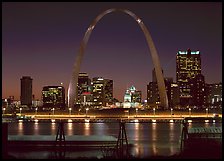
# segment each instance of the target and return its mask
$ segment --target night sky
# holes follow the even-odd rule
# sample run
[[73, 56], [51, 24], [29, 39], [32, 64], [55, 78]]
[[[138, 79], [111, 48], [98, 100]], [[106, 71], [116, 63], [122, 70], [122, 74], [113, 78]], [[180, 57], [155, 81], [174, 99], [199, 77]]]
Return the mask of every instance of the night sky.
[[[110, 8], [125, 8], [130, 10], [139, 16], [150, 32], [160, 58], [160, 62], [166, 77], [172, 77], [176, 82], [176, 53], [180, 50], [186, 51], [189, 47], [192, 51], [198, 50], [201, 52], [202, 66], [202, 73], [205, 77], [206, 83], [217, 83], [222, 81], [222, 60], [222, 3], [216, 2], [191, 3], [183, 2], [166, 3], [138, 2], [113, 3], [107, 2], [82, 2], [84, 3], [72, 2], [66, 3], [60, 2], [38, 3], [30, 2], [20, 3], [2, 3], [2, 97], [7, 98], [12, 95], [18, 100], [20, 96], [20, 78], [23, 76], [31, 76], [33, 79], [33, 93], [36, 99], [41, 99], [41, 93], [43, 86], [50, 85], [59, 85], [62, 81], [67, 92], [68, 85], [71, 77], [72, 69], [81, 41], [87, 29], [94, 18], [103, 11]], [[91, 78], [98, 76], [114, 80], [114, 97], [122, 101], [126, 87], [133, 85], [142, 92], [144, 100], [146, 97], [147, 84], [152, 80], [152, 72], [153, 66], [151, 56], [144, 35], [137, 23], [129, 16], [121, 12], [109, 14], [102, 18], [96, 26], [89, 40], [81, 67], [81, 72], [87, 72]]]

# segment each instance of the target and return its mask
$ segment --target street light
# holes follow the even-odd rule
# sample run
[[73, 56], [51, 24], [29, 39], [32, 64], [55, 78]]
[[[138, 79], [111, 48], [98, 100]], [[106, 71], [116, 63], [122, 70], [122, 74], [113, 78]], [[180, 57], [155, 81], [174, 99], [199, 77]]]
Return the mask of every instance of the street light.
[[20, 108], [20, 116], [21, 114], [22, 108]]
[[86, 108], [86, 116], [87, 118], [87, 113], [89, 109], [90, 108]]
[[173, 108], [171, 108], [171, 116], [172, 118], [172, 114]]
[[37, 112], [38, 108], [36, 108], [35, 111], [35, 115], [37, 115]]
[[52, 111], [53, 109], [53, 117], [54, 115], [54, 111], [55, 109], [53, 107]]
[[72, 108], [69, 108], [69, 116], [71, 116], [71, 112]]
[[137, 107], [136, 110], [136, 116], [137, 118], [138, 109]]
[[191, 108], [189, 108], [189, 117], [191, 117]]
[[81, 110], [80, 108], [78, 111], [78, 116]]
[[155, 108], [153, 108], [154, 116], [155, 118]]
[[5, 113], [6, 108], [3, 108], [3, 116]]
[[206, 114], [208, 118], [208, 108], [206, 108]]

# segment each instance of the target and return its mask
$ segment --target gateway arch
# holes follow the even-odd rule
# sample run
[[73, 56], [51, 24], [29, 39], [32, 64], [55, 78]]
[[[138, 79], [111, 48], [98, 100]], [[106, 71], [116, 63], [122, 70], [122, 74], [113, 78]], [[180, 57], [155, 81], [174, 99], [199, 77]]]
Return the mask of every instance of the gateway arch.
[[77, 93], [77, 89], [78, 77], [80, 70], [80, 68], [83, 57], [86, 47], [87, 44], [91, 34], [95, 26], [100, 20], [102, 18], [106, 15], [113, 12], [121, 12], [127, 14], [133, 18], [138, 24], [142, 30], [145, 36], [148, 46], [149, 47], [153, 63], [155, 70], [156, 77], [158, 85], [159, 93], [161, 104], [162, 107], [168, 108], [168, 101], [165, 87], [164, 78], [162, 72], [160, 63], [158, 55], [154, 44], [150, 34], [148, 30], [140, 18], [130, 11], [125, 9], [119, 9], [113, 8], [105, 11], [98, 15], [92, 22], [88, 28], [84, 36], [79, 49], [78, 54], [75, 61], [72, 73], [72, 77], [69, 84], [68, 93], [68, 104], [69, 108], [73, 108], [74, 107], [74, 103], [76, 103]]

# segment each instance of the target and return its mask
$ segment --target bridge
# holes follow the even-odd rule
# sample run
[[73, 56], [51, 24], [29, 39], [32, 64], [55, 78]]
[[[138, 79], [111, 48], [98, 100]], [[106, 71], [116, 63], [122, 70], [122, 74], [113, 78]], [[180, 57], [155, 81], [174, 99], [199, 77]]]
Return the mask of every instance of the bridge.
[[[23, 121], [48, 122], [55, 122], [63, 120], [63, 122], [69, 122], [67, 123], [77, 122], [81, 122], [79, 123], [86, 122], [94, 123], [103, 122], [119, 122], [120, 120], [124, 121], [128, 123], [133, 123], [140, 122], [138, 123], [145, 122], [172, 122], [182, 122], [185, 118], [189, 118], [188, 120], [189, 124], [193, 120], [197, 120], [194, 118], [199, 118], [203, 119], [203, 122], [213, 122], [213, 123], [222, 121], [222, 114], [220, 117], [216, 117], [215, 118], [213, 114], [206, 115], [200, 114], [195, 114], [190, 116], [186, 114], [170, 115], [166, 114], [154, 115], [146, 115], [148, 114], [140, 115], [110, 115], [112, 116], [106, 115], [65, 115], [67, 114], [59, 115], [42, 115], [27, 114], [23, 115], [19, 115], [18, 114], [17, 119], [13, 119], [19, 121]], [[3, 118], [3, 122], [11, 122], [9, 121], [8, 121]]]

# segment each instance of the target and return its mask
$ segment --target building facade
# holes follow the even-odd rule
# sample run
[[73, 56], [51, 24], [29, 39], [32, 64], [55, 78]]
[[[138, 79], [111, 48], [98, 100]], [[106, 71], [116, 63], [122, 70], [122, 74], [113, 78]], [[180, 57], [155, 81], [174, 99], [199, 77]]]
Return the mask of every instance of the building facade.
[[63, 86], [44, 86], [42, 92], [43, 109], [44, 110], [57, 109], [64, 110], [65, 108], [65, 90]]
[[222, 83], [220, 82], [221, 83], [206, 84], [206, 91], [207, 95], [206, 100], [206, 105], [209, 107], [215, 107], [213, 108], [221, 107], [222, 103]]
[[204, 76], [201, 74], [199, 74], [194, 77], [194, 78], [190, 80], [191, 86], [191, 94], [192, 98], [189, 103], [190, 106], [197, 106], [199, 108], [203, 108], [206, 104], [206, 95], [205, 80]]
[[30, 108], [31, 108], [32, 104], [32, 81], [33, 79], [29, 76], [24, 76], [20, 79], [21, 81], [21, 92], [20, 99], [22, 107], [24, 105]]
[[114, 102], [113, 97], [113, 80], [108, 79], [104, 79], [104, 87], [105, 85], [104, 92], [104, 99], [105, 97], [104, 101], [105, 103], [103, 104], [107, 106], [113, 104], [113, 100]]
[[123, 107], [126, 108], [138, 108], [141, 104], [142, 95], [141, 91], [137, 90], [134, 86], [131, 86], [131, 87], [127, 89], [124, 96], [124, 100]]
[[[173, 107], [177, 106], [177, 105], [179, 102], [178, 90], [178, 86], [177, 84], [173, 82], [173, 78], [165, 77], [164, 79], [166, 91], [168, 100], [168, 104], [170, 108]], [[147, 86], [147, 104], [153, 108], [154, 107], [159, 108], [163, 108], [161, 107], [160, 106], [160, 98], [158, 88], [157, 82], [149, 82], [149, 84]]]
[[176, 56], [176, 81], [179, 87], [180, 99], [180, 105], [183, 106], [187, 106], [192, 103], [191, 86], [190, 80], [196, 77], [196, 75], [201, 74], [201, 56], [199, 51], [192, 51], [189, 49], [186, 51], [178, 51], [177, 55]]
[[[152, 74], [152, 82], [149, 82], [148, 86], [147, 84], [147, 102], [148, 106], [152, 107], [152, 108], [156, 107], [157, 108], [162, 108], [164, 107], [160, 107], [160, 99], [158, 87], [156, 78], [155, 73], [155, 69], [153, 69]], [[169, 108], [175, 108], [179, 103], [179, 97], [178, 86], [177, 84], [173, 82], [173, 78], [169, 77], [165, 77], [164, 79], [165, 85], [168, 101]]]
[[113, 103], [113, 80], [105, 79], [101, 77], [94, 77], [92, 81], [92, 85], [93, 91], [92, 89], [93, 101], [93, 106], [98, 107], [106, 106]]
[[77, 90], [78, 88], [77, 92], [78, 91], [76, 104], [82, 104], [85, 102], [82, 102], [83, 98], [81, 98], [83, 94], [83, 93], [87, 93], [91, 92], [89, 93], [93, 92], [90, 90], [92, 90], [91, 85], [91, 81], [87, 73], [79, 73], [78, 79]]

